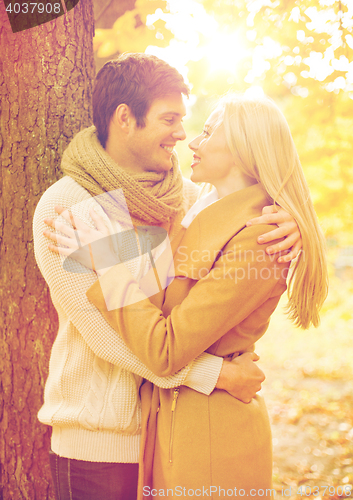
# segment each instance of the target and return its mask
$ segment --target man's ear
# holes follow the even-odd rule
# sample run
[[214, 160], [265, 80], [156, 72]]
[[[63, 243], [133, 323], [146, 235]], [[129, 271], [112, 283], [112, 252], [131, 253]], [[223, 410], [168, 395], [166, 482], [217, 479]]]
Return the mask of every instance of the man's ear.
[[113, 115], [112, 119], [115, 123], [116, 127], [117, 126], [123, 131], [127, 133], [129, 132], [131, 128], [135, 123], [135, 119], [133, 115], [129, 106], [123, 103], [118, 106], [115, 111]]

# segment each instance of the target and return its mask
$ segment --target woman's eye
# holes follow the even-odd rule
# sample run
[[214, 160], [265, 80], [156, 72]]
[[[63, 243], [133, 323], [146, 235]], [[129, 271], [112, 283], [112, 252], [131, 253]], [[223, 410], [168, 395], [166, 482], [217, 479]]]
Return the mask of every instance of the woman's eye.
[[202, 134], [205, 136], [209, 136], [209, 132], [207, 130], [203, 130]]

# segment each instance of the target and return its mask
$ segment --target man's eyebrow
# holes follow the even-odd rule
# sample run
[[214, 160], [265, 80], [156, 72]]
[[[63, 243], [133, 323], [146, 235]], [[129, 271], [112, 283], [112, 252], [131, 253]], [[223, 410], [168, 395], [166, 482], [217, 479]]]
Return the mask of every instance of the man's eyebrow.
[[160, 118], [165, 116], [169, 116], [171, 115], [179, 117], [180, 116], [184, 117], [186, 115], [178, 112], [172, 111], [167, 111], [169, 112], [165, 112], [159, 115]]

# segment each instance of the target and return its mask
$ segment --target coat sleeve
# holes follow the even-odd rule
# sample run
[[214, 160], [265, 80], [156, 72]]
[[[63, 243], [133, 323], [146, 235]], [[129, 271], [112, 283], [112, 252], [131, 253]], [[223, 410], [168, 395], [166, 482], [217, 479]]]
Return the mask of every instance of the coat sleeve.
[[[129, 347], [147, 366], [160, 376], [168, 376], [204, 351], [235, 326], [241, 323], [253, 313], [267, 322], [286, 286], [285, 281], [288, 264], [278, 264], [275, 257], [266, 255], [264, 248], [257, 244], [257, 236], [274, 228], [267, 226], [252, 226], [241, 231], [228, 243], [208, 274], [198, 280], [181, 304], [174, 307], [166, 319], [160, 310], [148, 300], [124, 265], [120, 264], [114, 267], [102, 276], [87, 292], [88, 299], [99, 309], [113, 328], [118, 330]], [[106, 305], [106, 300], [110, 303], [122, 304], [126, 297], [131, 305], [108, 311]], [[147, 326], [141, 331], [140, 324]], [[258, 314], [260, 307], [263, 314]]]
[[[68, 321], [76, 328], [77, 334], [82, 336], [87, 346], [96, 355], [102, 359], [149, 380], [159, 387], [168, 388], [184, 385], [203, 393], [210, 394], [216, 385], [223, 362], [222, 358], [208, 354], [203, 354], [187, 366], [183, 365], [178, 373], [173, 372], [166, 377], [160, 377], [154, 373], [153, 369], [148, 368], [127, 346], [120, 335], [107, 322], [103, 316], [87, 299], [86, 292], [96, 280], [96, 274], [72, 260], [73, 272], [64, 271], [60, 256], [48, 250], [48, 241], [43, 235], [43, 231], [48, 228], [44, 223], [44, 218], [53, 218], [58, 217], [54, 210], [54, 205], [61, 205], [65, 207], [72, 207], [79, 201], [68, 193], [46, 193], [42, 198], [37, 207], [33, 223], [35, 255], [40, 270], [49, 287], [52, 300], [57, 311], [61, 322]], [[89, 209], [97, 206], [92, 199], [85, 200], [84, 209], [76, 213], [73, 207], [74, 215], [82, 218], [85, 222], [93, 227], [93, 222], [89, 215]], [[146, 328], [139, 323], [139, 331], [144, 332]], [[104, 211], [100, 214], [105, 217]]]

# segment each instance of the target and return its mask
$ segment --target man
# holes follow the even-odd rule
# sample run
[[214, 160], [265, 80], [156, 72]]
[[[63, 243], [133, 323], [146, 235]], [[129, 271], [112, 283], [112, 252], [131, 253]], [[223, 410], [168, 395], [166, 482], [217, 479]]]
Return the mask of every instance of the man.
[[[198, 190], [191, 182], [182, 178], [173, 151], [177, 141], [186, 139], [182, 121], [185, 111], [181, 94], [188, 95], [188, 89], [179, 73], [167, 64], [155, 57], [142, 54], [129, 54], [108, 63], [98, 72], [93, 96], [94, 126], [82, 131], [72, 140], [63, 157], [62, 168], [66, 175], [47, 190], [38, 204], [34, 219], [34, 237], [36, 258], [41, 271], [50, 288], [52, 300], [59, 314], [59, 331], [52, 350], [43, 406], [39, 413], [39, 420], [53, 427], [50, 460], [57, 499], [92, 500], [135, 499], [136, 495], [140, 433], [140, 404], [138, 390], [144, 377], [163, 389], [184, 385], [208, 395], [215, 387], [226, 390], [246, 403], [254, 396], [264, 378], [262, 373], [253, 362], [257, 356], [247, 352], [233, 363], [205, 353], [173, 376], [162, 378], [156, 376], [135, 357], [86, 298], [86, 292], [96, 279], [95, 273], [82, 269], [81, 273], [65, 271], [59, 257], [48, 250], [48, 241], [43, 235], [45, 219], [55, 217], [55, 205], [64, 206], [93, 227], [88, 211], [94, 207], [110, 223], [105, 213], [96, 202], [102, 194], [121, 189], [133, 224], [159, 226], [167, 230], [171, 238], [178, 232], [180, 223], [186, 211], [196, 200]], [[138, 258], [127, 263], [135, 278], [139, 279], [143, 273]]]

